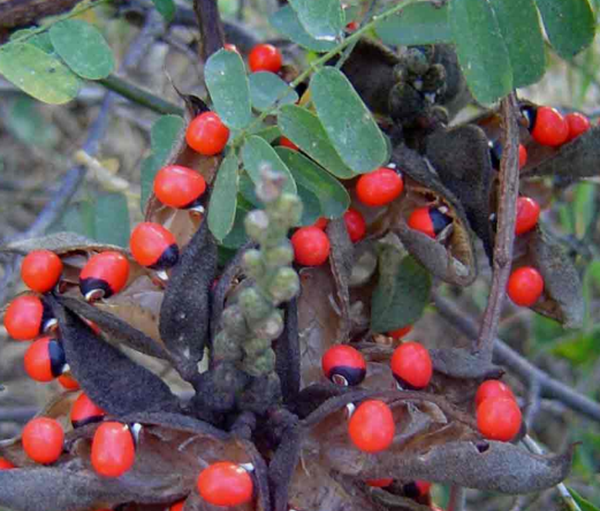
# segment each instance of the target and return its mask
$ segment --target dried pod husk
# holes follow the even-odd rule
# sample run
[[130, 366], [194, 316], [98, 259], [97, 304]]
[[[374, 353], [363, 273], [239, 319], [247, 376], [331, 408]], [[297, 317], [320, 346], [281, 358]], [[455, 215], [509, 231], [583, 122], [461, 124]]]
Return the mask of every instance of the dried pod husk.
[[585, 311], [585, 305], [582, 286], [578, 273], [566, 251], [561, 244], [539, 223], [536, 229], [518, 238], [515, 252], [524, 252], [521, 256], [517, 257], [513, 263], [513, 270], [521, 266], [532, 266], [540, 272], [544, 281], [544, 292], [538, 301], [531, 307], [534, 311], [560, 322], [565, 328], [577, 328], [581, 326]]
[[[404, 145], [397, 145], [391, 159], [405, 175], [405, 192], [401, 200], [394, 203], [390, 209], [389, 215], [390, 227], [399, 237], [405, 247], [423, 266], [435, 276], [448, 283], [467, 287], [476, 279], [478, 271], [473, 242], [473, 235], [469, 227], [464, 209], [456, 196], [445, 187], [424, 158]], [[442, 241], [433, 240], [426, 235], [408, 227], [406, 220], [414, 209], [425, 205], [446, 206], [445, 214], [452, 218], [452, 230], [446, 240]]]
[[470, 124], [448, 129], [442, 128], [436, 130], [425, 139], [425, 154], [437, 173], [441, 182], [457, 197], [464, 209], [468, 221], [472, 229], [482, 241], [488, 258], [492, 261], [494, 239], [490, 219], [491, 211], [491, 193], [494, 176], [491, 160], [488, 139], [482, 129], [475, 125]]
[[57, 297], [58, 301], [65, 307], [90, 321], [92, 321], [104, 332], [109, 340], [114, 342], [121, 343], [135, 350], [150, 356], [157, 357], [162, 359], [169, 360], [169, 355], [165, 350], [163, 345], [154, 340], [132, 326], [127, 322], [112, 314], [91, 305], [84, 301], [64, 296], [66, 297]]
[[94, 403], [115, 416], [120, 416], [132, 413], [153, 410], [176, 411], [179, 407], [178, 401], [163, 381], [144, 367], [134, 362], [117, 348], [100, 338], [75, 313], [64, 307], [54, 298], [49, 295], [49, 301], [58, 320], [61, 336], [67, 359], [72, 373], [85, 392]]
[[275, 368], [280, 380], [282, 396], [285, 403], [289, 403], [294, 401], [300, 389], [301, 372], [300, 359], [300, 349], [298, 323], [298, 309], [297, 298], [294, 298], [285, 304], [284, 331], [277, 340], [274, 347], [276, 356]]
[[16, 253], [22, 255], [27, 255], [30, 251], [45, 249], [53, 252], [60, 256], [66, 254], [74, 252], [97, 252], [110, 250], [121, 252], [127, 254], [126, 250], [119, 246], [99, 243], [84, 236], [70, 232], [58, 232], [49, 235], [21, 240], [11, 242], [0, 246], [0, 252]]
[[209, 335], [210, 311], [210, 289], [216, 276], [217, 256], [217, 244], [208, 228], [208, 222], [203, 221], [199, 229], [185, 248], [178, 263], [172, 271], [162, 304], [160, 314], [159, 328], [162, 340], [175, 360], [178, 369], [185, 379], [193, 378], [197, 371], [197, 362], [202, 359], [204, 351]]

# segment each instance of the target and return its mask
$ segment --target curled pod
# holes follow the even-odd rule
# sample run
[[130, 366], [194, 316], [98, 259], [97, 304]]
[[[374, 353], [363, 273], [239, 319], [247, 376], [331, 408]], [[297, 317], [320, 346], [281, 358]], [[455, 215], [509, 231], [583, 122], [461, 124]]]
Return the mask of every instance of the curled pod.
[[209, 334], [210, 312], [210, 291], [216, 275], [217, 261], [217, 245], [205, 219], [184, 250], [178, 263], [172, 271], [160, 310], [159, 329], [161, 337], [168, 350], [178, 363], [181, 372], [193, 374], [197, 373], [196, 364], [202, 357]]
[[582, 285], [577, 271], [565, 248], [538, 223], [538, 227], [526, 234], [519, 237], [518, 244], [515, 249], [523, 251], [523, 255], [514, 262], [514, 267], [528, 265], [537, 269], [543, 279], [544, 287], [544, 292], [531, 308], [536, 312], [560, 322], [564, 326], [568, 328], [577, 328], [582, 324], [585, 308]]
[[[474, 248], [473, 234], [460, 201], [440, 180], [423, 157], [404, 145], [397, 145], [392, 155], [392, 160], [402, 171], [405, 177], [406, 192], [404, 198], [393, 205], [388, 219], [390, 229], [397, 233], [405, 247], [430, 273], [448, 283], [463, 286], [469, 286], [477, 277], [477, 265]], [[437, 238], [433, 239], [430, 235], [410, 227], [408, 220], [415, 210], [424, 207], [433, 207], [443, 213], [446, 227], [437, 233]]]

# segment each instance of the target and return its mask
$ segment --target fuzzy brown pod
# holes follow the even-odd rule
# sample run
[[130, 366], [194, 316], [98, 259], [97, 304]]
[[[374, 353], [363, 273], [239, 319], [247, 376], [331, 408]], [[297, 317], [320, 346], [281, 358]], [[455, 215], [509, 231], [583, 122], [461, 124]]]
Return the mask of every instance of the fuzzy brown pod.
[[544, 292], [538, 301], [531, 307], [534, 311], [560, 322], [565, 328], [578, 328], [582, 325], [585, 309], [582, 285], [577, 271], [563, 246], [539, 223], [537, 229], [519, 237], [515, 249], [516, 254], [520, 253], [513, 262], [512, 271], [521, 266], [532, 266], [540, 272], [544, 281]]
[[332, 346], [344, 340], [341, 336], [344, 332], [344, 328], [340, 309], [336, 301], [337, 293], [335, 281], [329, 268], [325, 266], [309, 268], [304, 268], [299, 272], [301, 287], [301, 291], [298, 300], [298, 329], [299, 333], [302, 377], [301, 382], [301, 389], [313, 383], [323, 381], [321, 365], [321, 358], [324, 352]]
[[66, 357], [75, 378], [92, 401], [109, 413], [118, 416], [152, 410], [174, 411], [179, 408], [179, 402], [162, 380], [144, 367], [134, 362], [116, 347], [100, 338], [75, 314], [63, 306], [54, 298], [50, 297], [49, 302], [58, 321]]
[[[473, 235], [468, 223], [465, 212], [457, 197], [445, 187], [425, 159], [416, 152], [402, 144], [395, 147], [391, 160], [405, 175], [405, 192], [401, 199], [393, 203], [386, 215], [386, 219], [389, 223], [389, 228], [397, 234], [405, 247], [428, 271], [445, 282], [465, 287], [472, 284], [477, 277], [478, 271], [474, 248]], [[438, 241], [408, 227], [407, 218], [415, 208], [428, 205], [446, 207], [445, 214], [452, 218], [451, 230], [443, 241]]]
[[64, 306], [84, 318], [95, 323], [102, 331], [110, 341], [125, 345], [135, 350], [147, 355], [167, 360], [171, 359], [166, 351], [163, 344], [156, 341], [117, 316], [91, 305], [84, 301], [68, 297], [57, 297], [58, 301]]
[[184, 250], [177, 265], [173, 268], [161, 306], [159, 324], [160, 335], [183, 377], [189, 380], [197, 374], [197, 363], [203, 358], [205, 346], [208, 341], [211, 315], [210, 310], [210, 289], [216, 276], [217, 264], [217, 245], [205, 219]]
[[275, 368], [280, 381], [282, 396], [285, 403], [293, 403], [300, 389], [301, 373], [301, 362], [298, 323], [298, 306], [297, 299], [294, 298], [285, 304], [284, 330], [275, 343], [275, 351], [276, 355]]
[[464, 209], [468, 221], [472, 229], [482, 241], [488, 258], [492, 262], [493, 255], [494, 235], [490, 221], [491, 209], [491, 194], [494, 177], [487, 136], [479, 126], [471, 124], [450, 128], [441, 128], [436, 130], [425, 139], [425, 155], [437, 173], [441, 181], [458, 199]]
[[11, 242], [0, 246], [0, 252], [10, 252], [25, 255], [34, 250], [40, 250], [44, 249], [52, 251], [58, 255], [62, 255], [74, 252], [98, 252], [108, 250], [121, 252], [127, 255], [127, 250], [119, 246], [107, 244], [102, 244], [75, 233], [69, 232], [59, 232], [49, 235], [21, 240]]

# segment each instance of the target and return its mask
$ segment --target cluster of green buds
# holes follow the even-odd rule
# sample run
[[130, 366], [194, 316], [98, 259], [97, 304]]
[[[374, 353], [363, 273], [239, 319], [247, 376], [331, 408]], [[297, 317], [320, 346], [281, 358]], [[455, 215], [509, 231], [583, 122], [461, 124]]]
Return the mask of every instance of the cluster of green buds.
[[289, 229], [298, 224], [302, 211], [302, 203], [297, 195], [283, 192], [285, 177], [264, 168], [261, 181], [256, 187], [256, 195], [264, 205], [264, 209], [251, 211], [245, 219], [245, 228], [250, 239], [257, 243], [257, 248], [248, 249], [243, 255], [242, 264], [247, 279], [240, 285], [240, 291], [222, 313], [222, 329], [216, 337], [213, 348], [214, 361], [227, 361], [233, 363], [251, 377], [271, 376], [275, 379], [275, 354], [271, 343], [282, 334], [284, 327], [284, 313], [278, 306], [296, 296], [299, 290], [299, 276], [291, 266], [294, 256], [293, 248], [287, 236]]

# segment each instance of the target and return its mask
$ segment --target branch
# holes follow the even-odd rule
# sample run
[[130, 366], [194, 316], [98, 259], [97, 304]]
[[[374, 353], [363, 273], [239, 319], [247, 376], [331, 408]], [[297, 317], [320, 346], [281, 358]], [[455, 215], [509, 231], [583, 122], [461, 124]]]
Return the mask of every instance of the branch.
[[[515, 373], [523, 379], [527, 381], [534, 379], [538, 382], [543, 395], [557, 399], [573, 410], [589, 418], [600, 422], [600, 404], [579, 393], [563, 383], [550, 377], [547, 373], [535, 366], [499, 339], [495, 339], [494, 348], [495, 361], [500, 364], [506, 365]], [[441, 316], [466, 336], [473, 339], [477, 338], [477, 326], [473, 319], [467, 317], [449, 301], [434, 293], [433, 299], [437, 309]]]
[[465, 507], [466, 499], [466, 488], [456, 485], [452, 485], [450, 493], [449, 501], [447, 507], [447, 511], [463, 511]]
[[201, 57], [204, 62], [214, 53], [223, 47], [225, 42], [222, 24], [216, 0], [194, 0], [194, 7], [202, 40], [201, 49], [202, 53]]
[[518, 105], [515, 94], [511, 94], [501, 101], [502, 123], [502, 130], [501, 141], [503, 149], [500, 170], [499, 201], [497, 216], [497, 231], [495, 241], [493, 264], [493, 273], [490, 294], [475, 347], [474, 353], [480, 353], [484, 361], [491, 362], [494, 346], [494, 341], [497, 335], [502, 307], [506, 294], [506, 289], [512, 261], [514, 236], [516, 216], [516, 204], [519, 186], [519, 169], [518, 160], [519, 130], [517, 122]]

